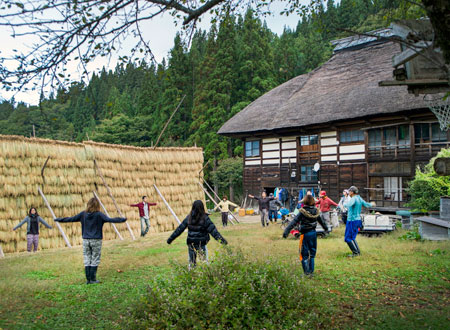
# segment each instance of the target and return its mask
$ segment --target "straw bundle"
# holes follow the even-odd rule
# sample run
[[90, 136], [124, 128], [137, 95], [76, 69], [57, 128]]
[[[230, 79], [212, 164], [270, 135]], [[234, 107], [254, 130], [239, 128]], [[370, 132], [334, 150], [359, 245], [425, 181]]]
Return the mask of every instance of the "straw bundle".
[[[195, 199], [204, 200], [204, 195], [198, 185], [199, 173], [202, 167], [203, 157], [201, 148], [159, 148], [155, 149], [112, 145], [92, 142], [76, 143], [0, 135], [0, 180], [3, 184], [3, 188], [0, 192], [0, 239], [4, 252], [16, 252], [26, 250], [26, 225], [13, 233], [12, 228], [23, 219], [31, 206], [37, 207], [39, 213], [49, 224], [55, 225], [37, 190], [40, 185], [57, 217], [76, 215], [83, 210], [97, 183], [98, 194], [111, 216], [119, 216], [94, 166], [95, 159], [122, 212], [126, 216], [135, 235], [139, 237], [140, 227], [138, 210], [129, 206], [140, 201], [143, 195], [149, 196], [149, 200], [159, 203], [150, 212], [151, 232], [159, 232], [172, 230], [178, 225], [153, 188], [154, 182], [180, 218], [184, 218]], [[41, 226], [40, 237], [40, 248], [44, 249], [66, 246], [56, 227], [52, 231]], [[61, 224], [72, 245], [81, 245], [81, 226], [76, 224]], [[111, 225], [107, 224], [104, 227], [104, 239], [116, 239], [117, 237]], [[130, 237], [125, 224], [118, 224], [117, 228], [124, 237]], [[44, 171], [45, 185], [41, 176], [41, 169], [48, 156], [51, 156]]]

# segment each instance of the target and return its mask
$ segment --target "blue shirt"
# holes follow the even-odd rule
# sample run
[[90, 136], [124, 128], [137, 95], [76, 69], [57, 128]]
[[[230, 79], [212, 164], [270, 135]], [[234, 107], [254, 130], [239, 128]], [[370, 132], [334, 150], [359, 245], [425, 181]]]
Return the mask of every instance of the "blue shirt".
[[345, 206], [348, 210], [348, 214], [347, 221], [350, 221], [361, 220], [361, 215], [362, 206], [369, 208], [373, 206], [369, 203], [365, 201], [358, 195], [354, 195], [349, 201], [344, 203], [344, 208]]

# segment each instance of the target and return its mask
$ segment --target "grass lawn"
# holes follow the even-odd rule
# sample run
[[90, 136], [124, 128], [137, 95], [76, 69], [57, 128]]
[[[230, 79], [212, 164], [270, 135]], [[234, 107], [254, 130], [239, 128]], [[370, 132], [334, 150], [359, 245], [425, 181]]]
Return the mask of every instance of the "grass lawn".
[[[42, 251], [35, 254], [19, 253], [0, 259], [0, 329], [125, 329], [130, 311], [147, 291], [148, 283], [156, 278], [164, 277], [175, 270], [172, 262], [187, 263], [187, 248], [185, 242], [185, 233], [169, 246], [165, 242], [170, 233], [159, 233], [132, 241], [110, 241], [104, 242], [98, 277], [103, 283], [96, 285], [85, 285], [81, 247]], [[400, 230], [394, 233], [375, 238], [359, 237], [358, 241], [362, 252], [362, 257], [351, 259], [346, 257], [349, 251], [343, 240], [344, 228], [336, 229], [327, 239], [319, 239], [316, 263], [316, 277], [304, 281], [319, 298], [325, 312], [317, 311], [331, 328], [438, 329], [450, 329], [450, 275], [450, 242], [427, 242], [405, 241], [397, 238], [405, 233]], [[225, 229], [218, 227], [233, 249], [238, 248], [251, 260], [277, 260], [292, 268], [292, 272], [302, 272], [298, 256], [298, 241], [292, 239], [282, 240], [279, 224], [263, 228], [255, 222], [231, 226]], [[222, 249], [213, 239], [208, 246], [212, 259], [215, 251]], [[299, 327], [301, 327], [302, 311], [298, 310]], [[214, 217], [216, 224], [219, 217]]]

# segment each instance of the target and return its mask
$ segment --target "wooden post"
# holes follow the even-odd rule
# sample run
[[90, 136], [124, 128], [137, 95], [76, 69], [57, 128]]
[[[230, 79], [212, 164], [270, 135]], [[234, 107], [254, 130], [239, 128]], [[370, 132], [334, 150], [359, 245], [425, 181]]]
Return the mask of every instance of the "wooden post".
[[33, 129], [33, 138], [35, 138], [35, 127], [34, 123], [32, 127]]
[[[95, 197], [96, 198], [103, 209], [105, 213], [109, 218], [110, 216], [105, 207], [101, 201], [99, 197], [95, 191], [93, 191], [93, 193]], [[123, 240], [123, 238], [119, 231], [118, 230], [114, 223], [111, 223], [111, 224], [113, 228], [120, 240]]]
[[179, 224], [181, 224], [181, 222], [173, 210], [170, 206], [169, 204], [164, 197], [155, 184], [153, 184], [154, 187], [156, 191], [159, 195], [171, 213], [175, 219], [178, 223]]
[[[108, 194], [112, 200], [116, 208], [116, 209], [120, 216], [121, 217], [125, 218], [120, 209], [110, 190], [109, 186], [107, 185], [106, 181], [101, 172], [95, 159], [94, 160], [94, 164], [96, 168], [97, 172], [101, 178], [104, 185], [107, 190]], [[128, 223], [129, 222], [125, 222], [128, 229], [133, 240], [135, 240], [136, 239], [132, 230]]]
[[[203, 181], [207, 186], [213, 193], [219, 201], [221, 200], [219, 196], [216, 193], [212, 187], [208, 184], [206, 180], [203, 179]], [[210, 199], [211, 197], [212, 196], [207, 193], [209, 192], [206, 192], [203, 186], [202, 187], [200, 180], [199, 183], [204, 191], [208, 194], [208, 195]], [[238, 219], [229, 211], [229, 215], [230, 213], [234, 219], [239, 223]], [[213, 201], [216, 206], [217, 204], [213, 199]]]
[[178, 105], [169, 118], [160, 134], [155, 144], [153, 149], [157, 149], [156, 148], [163, 134], [166, 129], [172, 118], [178, 110], [180, 107], [186, 96], [186, 93], [182, 98]]
[[5, 256], [2, 249], [1, 244], [0, 246], [0, 258], [4, 258]]
[[41, 169], [41, 176], [43, 180], [44, 185], [46, 183], [45, 180], [44, 171], [50, 158], [50, 157], [49, 155], [44, 163], [43, 167]]
[[[216, 207], [218, 207], [218, 203], [215, 202], [215, 201], [209, 193], [203, 186], [199, 181], [198, 183], [202, 189], [206, 194], [212, 201]], [[239, 222], [233, 214], [230, 211], [227, 213], [231, 214], [232, 217], [238, 222]], [[234, 225], [235, 224], [230, 218], [230, 222]], [[220, 207], [219, 208], [221, 211]]]
[[[38, 191], [43, 199], [51, 214], [54, 220], [57, 218], [48, 201], [45, 196], [40, 187], [38, 187]], [[72, 247], [64, 231], [59, 223], [55, 221], [56, 225], [58, 228], [67, 246], [71, 248]]]

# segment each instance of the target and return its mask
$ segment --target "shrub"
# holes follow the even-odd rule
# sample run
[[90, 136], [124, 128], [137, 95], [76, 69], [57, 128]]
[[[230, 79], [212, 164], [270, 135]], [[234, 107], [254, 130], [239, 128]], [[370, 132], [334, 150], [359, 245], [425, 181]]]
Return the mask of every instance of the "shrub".
[[319, 314], [326, 315], [323, 306], [319, 308], [319, 298], [314, 293], [313, 282], [301, 276], [301, 267], [289, 267], [276, 261], [250, 262], [240, 252], [234, 253], [229, 250], [219, 255], [208, 265], [201, 265], [190, 271], [184, 266], [175, 265], [173, 275], [169, 278], [154, 279], [150, 285], [148, 292], [134, 309], [131, 316], [130, 328], [183, 329], [272, 329], [311, 328], [311, 324], [320, 325]]
[[411, 196], [411, 202], [407, 205], [413, 209], [413, 210], [422, 212], [435, 211], [439, 210], [440, 206], [440, 197], [450, 195], [450, 176], [438, 176], [434, 170], [433, 165], [436, 158], [441, 157], [450, 157], [450, 149], [442, 149], [437, 156], [430, 160], [429, 164], [426, 165], [423, 171], [419, 169], [416, 170], [416, 175], [409, 185], [409, 192]]

